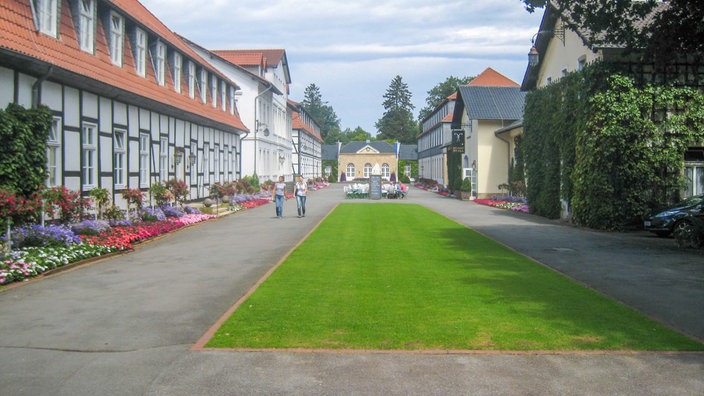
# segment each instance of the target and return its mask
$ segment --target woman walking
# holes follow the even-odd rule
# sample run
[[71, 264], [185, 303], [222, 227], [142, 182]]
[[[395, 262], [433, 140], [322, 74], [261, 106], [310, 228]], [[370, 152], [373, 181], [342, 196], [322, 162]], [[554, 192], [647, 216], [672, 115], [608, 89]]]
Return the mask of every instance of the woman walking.
[[306, 207], [305, 209], [307, 194], [307, 184], [301, 175], [299, 175], [298, 180], [295, 184], [294, 191], [297, 203], [298, 217], [305, 217]]
[[276, 217], [282, 220], [283, 216], [283, 206], [285, 198], [285, 191], [286, 185], [284, 182], [284, 177], [279, 175], [278, 181], [275, 185], [275, 194], [274, 198], [276, 207]]

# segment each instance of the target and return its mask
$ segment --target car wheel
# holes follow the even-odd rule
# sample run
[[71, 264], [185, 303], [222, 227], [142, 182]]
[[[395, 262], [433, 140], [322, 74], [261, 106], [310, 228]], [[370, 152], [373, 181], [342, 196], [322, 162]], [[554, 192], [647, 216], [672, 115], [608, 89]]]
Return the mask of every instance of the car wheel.
[[683, 220], [675, 224], [673, 234], [676, 240], [677, 244], [680, 248], [699, 248], [702, 244], [702, 238], [694, 224], [687, 220]]

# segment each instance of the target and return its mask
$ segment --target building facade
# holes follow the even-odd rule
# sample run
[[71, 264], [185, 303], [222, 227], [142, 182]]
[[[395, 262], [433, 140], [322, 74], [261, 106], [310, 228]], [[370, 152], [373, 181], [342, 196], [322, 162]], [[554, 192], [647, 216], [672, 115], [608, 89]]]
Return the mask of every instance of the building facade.
[[292, 160], [292, 170], [295, 175], [301, 175], [307, 180], [322, 177], [322, 138], [320, 132], [320, 128], [313, 118], [301, 108], [299, 103], [289, 100], [288, 102], [289, 108], [292, 114], [292, 141], [293, 145]]
[[479, 198], [485, 198], [502, 193], [498, 186], [508, 183], [511, 161], [515, 147], [508, 142], [504, 132], [507, 127], [517, 128], [517, 122], [522, 119], [526, 93], [521, 91], [520, 86], [516, 83], [492, 69], [488, 68], [465, 86], [459, 87], [453, 118], [452, 129], [464, 132], [464, 153], [462, 157], [463, 176], [472, 179], [472, 195]]
[[398, 153], [395, 146], [383, 141], [354, 141], [340, 146], [338, 156], [338, 169], [340, 173], [339, 181], [349, 181], [367, 179], [373, 174], [380, 174], [383, 180], [388, 180], [397, 179], [398, 175]]
[[[243, 87], [237, 101], [242, 120], [251, 132], [242, 140], [243, 152], [242, 166], [244, 175], [256, 175], [262, 180], [275, 180], [281, 175], [288, 181], [293, 180], [292, 154], [292, 114], [288, 106], [288, 94], [291, 81], [285, 49], [255, 49], [251, 50], [216, 50], [211, 52], [224, 60], [240, 67], [267, 82], [263, 83], [242, 75], [243, 80], [235, 80]], [[241, 77], [232, 75], [234, 79]]]
[[430, 113], [426, 118], [421, 121], [422, 127], [422, 131], [417, 138], [419, 175], [420, 178], [433, 180], [442, 185], [447, 184], [448, 177], [447, 168], [447, 152], [452, 143], [452, 121], [457, 93], [455, 92], [447, 98]]
[[11, 0], [0, 3], [0, 106], [15, 103], [28, 107], [44, 105], [54, 114], [48, 144], [48, 186], [62, 186], [87, 194], [92, 188], [101, 187], [109, 190], [116, 205], [126, 207], [119, 193], [128, 188], [138, 188], [146, 192], [152, 184], [176, 178], [190, 186], [190, 199], [206, 197], [211, 183], [241, 178], [241, 136], [248, 131], [238, 114], [235, 102], [238, 85], [211, 66], [135, 0], [104, 1], [96, 0]]

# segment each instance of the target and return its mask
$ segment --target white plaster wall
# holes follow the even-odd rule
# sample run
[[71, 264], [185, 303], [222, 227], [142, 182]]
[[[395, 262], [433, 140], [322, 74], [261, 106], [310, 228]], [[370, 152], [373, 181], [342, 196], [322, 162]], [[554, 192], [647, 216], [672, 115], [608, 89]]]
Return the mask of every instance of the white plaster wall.
[[0, 85], [3, 89], [0, 89], [0, 108], [5, 109], [9, 103], [13, 103], [14, 101], [15, 82], [14, 81], [14, 71], [0, 66]]

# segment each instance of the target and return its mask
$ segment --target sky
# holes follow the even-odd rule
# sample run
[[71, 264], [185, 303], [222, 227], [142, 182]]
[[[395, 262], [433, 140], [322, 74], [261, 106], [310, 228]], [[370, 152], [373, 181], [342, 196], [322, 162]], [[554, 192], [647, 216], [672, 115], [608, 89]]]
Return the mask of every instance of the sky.
[[187, 0], [140, 0], [144, 5], [171, 30], [210, 50], [285, 48], [291, 74], [290, 99], [300, 102], [304, 99], [305, 88], [314, 82], [319, 88], [323, 101], [332, 107], [341, 121], [341, 129], [360, 127], [376, 136], [375, 124], [384, 114], [383, 97], [395, 75], [400, 75], [411, 91], [415, 117], [424, 106], [428, 91], [449, 77], [476, 76], [489, 66], [520, 84], [525, 73], [532, 37], [538, 30], [543, 10], [529, 14], [521, 0]]

